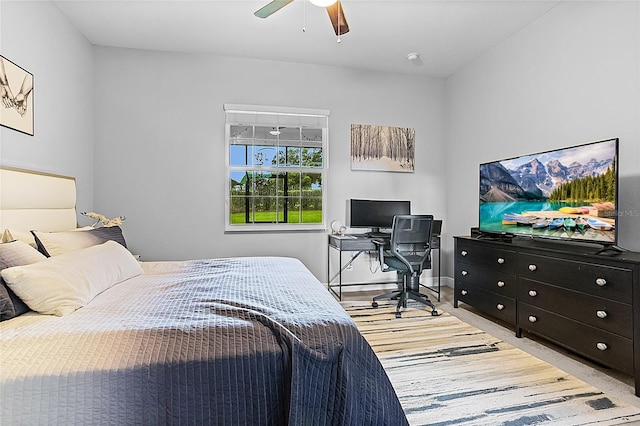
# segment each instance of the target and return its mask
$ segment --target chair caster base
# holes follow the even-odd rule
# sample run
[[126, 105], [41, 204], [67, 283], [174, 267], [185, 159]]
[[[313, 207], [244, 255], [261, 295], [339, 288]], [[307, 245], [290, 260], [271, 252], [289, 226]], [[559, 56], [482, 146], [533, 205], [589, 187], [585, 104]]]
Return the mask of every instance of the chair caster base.
[[397, 318], [401, 318], [401, 312], [396, 312], [395, 317]]
[[375, 301], [373, 301], [371, 305], [373, 308], [377, 308], [379, 306], [377, 302]]
[[437, 310], [434, 309], [431, 311], [431, 315], [434, 316], [439, 316], [440, 314]]

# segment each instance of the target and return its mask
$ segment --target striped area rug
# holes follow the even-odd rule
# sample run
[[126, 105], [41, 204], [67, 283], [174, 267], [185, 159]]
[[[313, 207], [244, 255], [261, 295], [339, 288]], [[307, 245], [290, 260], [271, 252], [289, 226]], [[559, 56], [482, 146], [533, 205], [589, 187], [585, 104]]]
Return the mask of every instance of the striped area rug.
[[395, 319], [394, 306], [381, 304], [377, 310], [362, 302], [341, 302], [379, 357], [394, 386], [411, 425], [601, 425], [640, 424], [640, 409], [614, 399], [588, 384], [446, 313], [434, 318], [427, 309], [406, 309], [401, 319]]

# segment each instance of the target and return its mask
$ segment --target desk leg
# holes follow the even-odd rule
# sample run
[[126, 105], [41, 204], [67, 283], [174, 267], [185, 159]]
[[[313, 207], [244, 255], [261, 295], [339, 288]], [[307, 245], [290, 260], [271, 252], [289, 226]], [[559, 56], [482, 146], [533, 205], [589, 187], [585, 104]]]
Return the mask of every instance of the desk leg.
[[[327, 268], [327, 284], [328, 290], [332, 292], [341, 302], [342, 298], [342, 272], [350, 266], [364, 251], [359, 251], [354, 255], [352, 255], [350, 260], [343, 266], [343, 262], [342, 257], [343, 250], [338, 250], [339, 256], [339, 266], [338, 272], [331, 276], [330, 260], [331, 252], [331, 248], [328, 249]], [[332, 282], [337, 279], [338, 281], [338, 293], [333, 289]]]
[[[342, 270], [345, 268], [342, 268], [342, 250], [338, 249], [339, 261], [339, 269], [337, 273], [332, 276], [331, 273], [331, 247], [329, 244], [327, 251], [327, 286], [328, 290], [334, 294], [341, 302], [342, 298]], [[338, 280], [338, 292], [334, 291], [333, 281], [337, 278]]]
[[342, 250], [340, 250], [339, 255], [339, 269], [340, 267], [339, 274], [339, 299], [341, 302], [342, 298]]
[[431, 269], [432, 273], [430, 280], [429, 285], [421, 284], [420, 285], [428, 290], [437, 294], [437, 301], [440, 302], [441, 300], [441, 254], [440, 249], [435, 249], [431, 252], [437, 251], [438, 258], [437, 267], [437, 288], [438, 289], [434, 288], [433, 279], [433, 273], [435, 273], [435, 267]]
[[438, 270], [437, 285], [438, 289], [437, 294], [437, 301], [440, 302], [441, 282], [441, 252], [439, 248], [438, 250]]

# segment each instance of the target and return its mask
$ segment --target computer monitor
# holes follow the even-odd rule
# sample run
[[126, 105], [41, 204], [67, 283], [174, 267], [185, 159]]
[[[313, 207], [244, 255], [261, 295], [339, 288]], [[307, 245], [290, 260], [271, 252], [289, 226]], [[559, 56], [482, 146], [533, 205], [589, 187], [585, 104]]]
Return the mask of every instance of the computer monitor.
[[442, 231], [442, 220], [433, 220], [432, 229], [432, 235], [435, 236], [440, 236]]
[[393, 224], [393, 217], [396, 215], [406, 215], [411, 213], [410, 201], [406, 200], [381, 200], [359, 199], [350, 199], [347, 203], [347, 226], [353, 228], [371, 228], [370, 234], [380, 233], [382, 229], [390, 229]]

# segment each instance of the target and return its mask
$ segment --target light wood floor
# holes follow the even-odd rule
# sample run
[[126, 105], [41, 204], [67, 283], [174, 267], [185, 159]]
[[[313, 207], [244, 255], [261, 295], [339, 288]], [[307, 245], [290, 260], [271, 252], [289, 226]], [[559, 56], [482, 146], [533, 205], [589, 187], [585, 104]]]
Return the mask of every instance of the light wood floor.
[[[636, 397], [634, 391], [634, 377], [596, 364], [562, 348], [528, 333], [525, 333], [523, 338], [516, 338], [514, 329], [478, 312], [469, 305], [461, 304], [459, 308], [453, 308], [453, 288], [443, 286], [439, 303], [436, 294], [424, 289], [420, 291], [428, 295], [438, 309], [450, 313], [463, 321], [480, 329], [536, 357], [545, 361], [586, 382], [608, 394], [625, 402], [640, 408], [640, 397]], [[366, 291], [345, 291], [343, 288], [342, 301], [370, 301], [372, 297], [385, 292], [380, 290]], [[428, 309], [415, 302], [409, 302], [409, 308], [422, 309]]]

